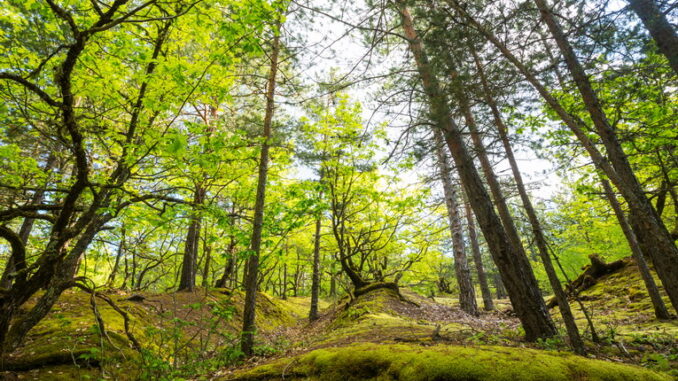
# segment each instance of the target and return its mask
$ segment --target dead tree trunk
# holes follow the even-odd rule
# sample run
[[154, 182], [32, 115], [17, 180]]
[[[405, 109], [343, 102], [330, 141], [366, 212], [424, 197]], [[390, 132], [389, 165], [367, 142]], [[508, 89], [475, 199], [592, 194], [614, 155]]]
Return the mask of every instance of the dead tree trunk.
[[435, 130], [434, 133], [437, 158], [443, 189], [453, 247], [454, 263], [455, 273], [459, 287], [459, 296], [460, 308], [464, 311], [477, 317], [478, 311], [475, 296], [475, 291], [472, 282], [465, 251], [465, 246], [462, 231], [461, 220], [456, 191], [452, 183], [451, 174], [451, 170], [447, 154], [445, 152], [444, 141], [441, 130]]
[[527, 340], [531, 341], [555, 335], [556, 329], [547, 311], [536, 280], [525, 255], [517, 250], [510, 241], [494, 208], [490, 197], [485, 188], [462, 136], [461, 131], [452, 118], [446, 96], [442, 93], [438, 82], [426, 56], [423, 45], [414, 28], [412, 17], [402, 1], [397, 1], [397, 5], [403, 23], [403, 27], [421, 79], [430, 107], [432, 119], [438, 128], [444, 132], [445, 139], [457, 167], [464, 188], [507, 289], [514, 309], [524, 328]]

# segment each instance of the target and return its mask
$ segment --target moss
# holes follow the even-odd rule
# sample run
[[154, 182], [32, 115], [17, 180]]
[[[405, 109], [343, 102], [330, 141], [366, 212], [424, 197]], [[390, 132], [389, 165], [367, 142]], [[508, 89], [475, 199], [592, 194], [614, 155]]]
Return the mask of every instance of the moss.
[[[580, 296], [593, 318], [594, 323], [599, 331], [613, 330], [615, 335], [627, 339], [643, 333], [660, 332], [678, 339], [678, 321], [659, 321], [654, 316], [652, 304], [637, 267], [630, 258], [626, 258], [627, 265], [620, 269], [597, 280], [596, 284], [582, 292]], [[578, 303], [570, 303], [579, 327], [586, 327], [586, 321]], [[552, 310], [552, 314], [555, 320], [561, 321], [557, 307]], [[671, 306], [668, 297], [660, 287], [661, 293], [666, 305]]]
[[[279, 307], [286, 310], [294, 317], [298, 319], [307, 319], [310, 310], [311, 298], [309, 297], [289, 297], [284, 300], [278, 299], [274, 299]], [[318, 306], [321, 311], [329, 306], [329, 302], [319, 299]]]
[[582, 358], [574, 355], [557, 352], [545, 352], [531, 349], [498, 347], [494, 346], [474, 347], [446, 346], [442, 345], [425, 346], [397, 344], [389, 345], [368, 343], [337, 348], [319, 349], [292, 359], [284, 359], [246, 371], [227, 376], [221, 380], [265, 380], [284, 379], [335, 380], [347, 381], [354, 380], [419, 380], [512, 381], [517, 380], [528, 381], [563, 380], [595, 381], [670, 380], [670, 376], [654, 372], [638, 367]]

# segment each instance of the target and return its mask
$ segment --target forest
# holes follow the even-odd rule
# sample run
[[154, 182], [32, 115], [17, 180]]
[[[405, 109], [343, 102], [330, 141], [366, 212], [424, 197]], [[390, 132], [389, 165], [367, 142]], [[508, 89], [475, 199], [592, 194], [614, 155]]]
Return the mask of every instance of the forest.
[[579, 380], [586, 381], [678, 380], [678, 3], [671, 0], [18, 0], [0, 0], [0, 380]]

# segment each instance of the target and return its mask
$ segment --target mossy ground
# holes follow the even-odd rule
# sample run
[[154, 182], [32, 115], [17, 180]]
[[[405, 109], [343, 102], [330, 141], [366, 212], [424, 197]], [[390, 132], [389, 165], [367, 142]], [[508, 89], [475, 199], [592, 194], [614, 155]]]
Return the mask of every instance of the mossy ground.
[[569, 353], [540, 351], [531, 349], [492, 346], [468, 347], [444, 345], [423, 346], [419, 345], [362, 343], [340, 347], [319, 349], [293, 358], [286, 358], [249, 370], [228, 375], [225, 379], [242, 381], [269, 380], [313, 380], [334, 381], [369, 380], [396, 380], [499, 381], [545, 381], [633, 381], [640, 380], [651, 381], [672, 380], [670, 376], [634, 366], [587, 359]]
[[[389, 289], [378, 289], [351, 301], [347, 297], [332, 304], [322, 303], [322, 317], [311, 325], [307, 321], [309, 298], [292, 297], [282, 300], [263, 294], [258, 295], [257, 334], [258, 356], [247, 363], [220, 370], [220, 363], [190, 370], [203, 378], [252, 380], [287, 379], [333, 380], [610, 380], [669, 380], [676, 375], [678, 324], [654, 319], [649, 301], [634, 267], [630, 265], [599, 280], [594, 286], [582, 293], [585, 305], [592, 311], [595, 324], [605, 342], [593, 344], [587, 331], [589, 360], [566, 353], [567, 345], [558, 339], [532, 343], [524, 342], [518, 320], [505, 311], [510, 307], [507, 300], [497, 300], [498, 310], [474, 317], [459, 311], [455, 296], [428, 299], [403, 288], [400, 295]], [[5, 373], [9, 377], [44, 380], [75, 379], [157, 379], [156, 373], [149, 373], [139, 366], [156, 366], [131, 349], [125, 335], [122, 318], [101, 300], [97, 304], [111, 341], [102, 340], [94, 320], [88, 295], [78, 291], [66, 292], [50, 315], [31, 332], [25, 345], [9, 358], [15, 368], [26, 371]], [[139, 294], [145, 299], [140, 302], [129, 301], [130, 293], [112, 292], [108, 295], [132, 316], [132, 330], [146, 348], [166, 364], [176, 362], [190, 363], [195, 355], [205, 352], [224, 353], [237, 345], [243, 294], [222, 289], [191, 293]], [[580, 328], [586, 330], [581, 311], [573, 304]], [[557, 324], [562, 328], [556, 308], [551, 311]]]
[[[678, 320], [659, 320], [655, 318], [652, 305], [637, 268], [631, 258], [625, 258], [626, 266], [618, 271], [601, 277], [589, 288], [580, 293], [580, 299], [592, 318], [595, 328], [604, 343], [596, 344], [589, 341], [589, 345], [599, 352], [601, 357], [611, 357], [622, 361], [635, 363], [666, 371], [678, 377]], [[578, 303], [571, 301], [571, 307], [578, 325], [588, 338], [592, 337], [583, 313]], [[660, 292], [669, 311], [674, 312], [667, 296], [660, 287]], [[557, 324], [562, 324], [557, 306], [551, 311]], [[661, 284], [655, 274], [656, 284]]]
[[[124, 329], [124, 321], [120, 314], [100, 299], [96, 299], [96, 307], [105, 324], [105, 331], [110, 341], [101, 335], [92, 310], [90, 295], [78, 290], [69, 290], [63, 294], [51, 312], [30, 332], [23, 346], [4, 358], [4, 366], [8, 371], [0, 374], [0, 379], [33, 379], [38, 380], [63, 379], [133, 379], [141, 377], [142, 370], [138, 369], [150, 360], [142, 358], [131, 346]], [[201, 348], [213, 351], [236, 345], [241, 324], [243, 293], [220, 289], [206, 291], [167, 293], [157, 293], [111, 291], [107, 295], [121, 308], [127, 312], [131, 319], [131, 331], [142, 344], [148, 356], [154, 356], [156, 361], [174, 362], [180, 355], [188, 359], [191, 351]], [[258, 343], [262, 346], [271, 346], [272, 342], [280, 341], [285, 329], [295, 325], [304, 313], [304, 298], [291, 298], [284, 301], [259, 293], [258, 300], [257, 326], [259, 330]], [[143, 297], [142, 302], [126, 300], [134, 295]], [[32, 307], [30, 302], [24, 309]]]
[[[634, 266], [627, 266], [619, 272], [606, 276], [583, 294], [586, 306], [593, 307], [594, 323], [605, 340], [602, 344], [593, 344], [587, 331], [589, 359], [571, 355], [564, 340], [556, 338], [536, 343], [525, 343], [519, 321], [507, 310], [511, 307], [507, 300], [497, 300], [498, 311], [484, 312], [476, 318], [459, 311], [455, 297], [428, 299], [407, 290], [400, 291], [404, 298], [387, 289], [380, 289], [351, 301], [344, 299], [331, 306], [320, 320], [308, 328], [304, 339], [292, 345], [289, 352], [265, 365], [226, 371], [219, 377], [226, 380], [263, 380], [286, 379], [333, 380], [373, 379], [378, 380], [651, 380], [671, 380], [677, 373], [676, 321], [657, 321], [653, 317], [649, 299], [644, 292], [631, 289], [642, 289], [642, 284]], [[551, 311], [557, 325], [564, 335], [557, 308]], [[613, 326], [619, 329], [613, 340], [609, 331]], [[585, 322], [578, 320], [580, 328], [586, 332]], [[578, 318], [583, 318], [581, 312], [574, 308]]]

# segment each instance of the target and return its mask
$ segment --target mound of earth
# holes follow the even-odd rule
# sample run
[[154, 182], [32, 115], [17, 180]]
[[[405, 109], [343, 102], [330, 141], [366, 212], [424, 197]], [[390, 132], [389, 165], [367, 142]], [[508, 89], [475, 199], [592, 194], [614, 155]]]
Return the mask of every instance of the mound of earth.
[[[591, 266], [585, 266], [583, 274], [577, 279], [583, 279], [579, 288], [579, 298], [589, 311], [599, 331], [603, 333], [611, 331], [612, 334], [629, 342], [639, 342], [651, 336], [653, 339], [667, 341], [674, 343], [678, 340], [678, 320], [659, 320], [655, 318], [651, 300], [644, 285], [637, 266], [632, 258], [628, 257], [612, 263], [614, 270], [602, 272], [596, 277], [586, 276]], [[585, 317], [576, 301], [572, 298], [571, 303], [578, 325], [582, 328], [586, 327]], [[667, 307], [671, 310], [671, 303], [661, 286], [660, 293]], [[652, 270], [657, 286], [662, 284]], [[556, 307], [552, 312], [554, 317], [560, 317]]]
[[[30, 332], [22, 346], [2, 359], [0, 370], [0, 379], [24, 379], [53, 380], [101, 378], [101, 368], [106, 367], [106, 376], [113, 379], [135, 379], [135, 375], [148, 359], [141, 361], [139, 352], [133, 349], [121, 314], [99, 298], [94, 299], [97, 312], [104, 323], [104, 335], [95, 317], [91, 295], [79, 290], [70, 290], [64, 292], [50, 313]], [[104, 294], [129, 316], [129, 331], [139, 342], [146, 355], [165, 360], [177, 355], [177, 351], [201, 345], [210, 350], [218, 350], [236, 342], [242, 325], [241, 321], [244, 293], [223, 289], [199, 290], [194, 292], [158, 293], [111, 291]], [[280, 334], [281, 330], [296, 324], [302, 313], [298, 305], [291, 301], [278, 300], [261, 293], [258, 297], [257, 325], [259, 329], [259, 339], [265, 341]]]
[[281, 359], [265, 365], [231, 375], [221, 379], [244, 381], [285, 380], [319, 380], [328, 381], [377, 380], [383, 381], [394, 380], [422, 381], [426, 380], [467, 381], [575, 381], [670, 381], [672, 377], [634, 366], [589, 359], [566, 353], [541, 351], [532, 349], [491, 346], [468, 347], [444, 345], [423, 346], [419, 345], [363, 343], [348, 346], [319, 349], [296, 357]]

